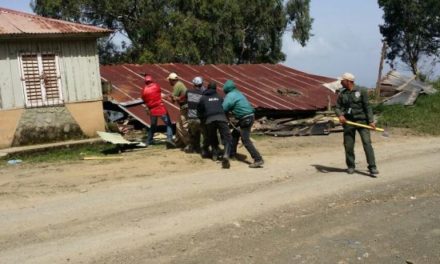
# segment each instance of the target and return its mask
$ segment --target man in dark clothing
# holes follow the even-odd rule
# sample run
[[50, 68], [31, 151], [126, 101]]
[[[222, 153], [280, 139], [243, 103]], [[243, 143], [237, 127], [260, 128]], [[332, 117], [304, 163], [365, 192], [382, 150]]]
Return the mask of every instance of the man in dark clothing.
[[238, 124], [234, 129], [232, 133], [233, 140], [230, 154], [231, 158], [237, 154], [237, 147], [240, 136], [245, 147], [251, 155], [255, 162], [249, 165], [250, 168], [262, 168], [264, 163], [263, 158], [255, 147], [250, 138], [251, 129], [255, 118], [254, 113], [254, 109], [246, 98], [237, 88], [232, 80], [227, 80], [224, 85], [223, 88], [226, 95], [223, 104], [223, 108], [226, 113], [231, 112], [235, 118], [239, 120]]
[[219, 152], [217, 136], [217, 131], [219, 131], [221, 136], [222, 142], [224, 146], [224, 153], [222, 163], [222, 168], [230, 168], [229, 155], [231, 147], [232, 141], [232, 137], [228, 126], [228, 122], [222, 105], [223, 101], [221, 97], [217, 94], [215, 82], [211, 82], [208, 87], [200, 101], [198, 106], [198, 110], [201, 118], [206, 125], [209, 142], [211, 146], [213, 154], [213, 158], [217, 156]]
[[[203, 86], [203, 79], [200, 77], [195, 77], [192, 82], [193, 82], [194, 88], [187, 91], [186, 95], [188, 106], [188, 125], [189, 129], [190, 143], [189, 147], [185, 150], [187, 153], [200, 152], [203, 157], [209, 156], [209, 146], [208, 137], [206, 131], [206, 127], [202, 123], [198, 114], [197, 108], [201, 98], [205, 89]], [[201, 150], [200, 145], [201, 135], [203, 138], [202, 148]]]
[[374, 152], [371, 142], [370, 132], [369, 129], [347, 125], [346, 122], [347, 120], [369, 125], [373, 128], [375, 128], [374, 116], [371, 108], [368, 102], [368, 95], [366, 91], [355, 87], [354, 84], [355, 76], [349, 73], [345, 73], [342, 77], [341, 83], [343, 87], [338, 96], [335, 112], [343, 126], [344, 130], [344, 143], [347, 168], [347, 173], [351, 174], [354, 173], [355, 167], [355, 158], [354, 149], [356, 130], [360, 134], [367, 160], [369, 172], [373, 175], [379, 174], [376, 166]]

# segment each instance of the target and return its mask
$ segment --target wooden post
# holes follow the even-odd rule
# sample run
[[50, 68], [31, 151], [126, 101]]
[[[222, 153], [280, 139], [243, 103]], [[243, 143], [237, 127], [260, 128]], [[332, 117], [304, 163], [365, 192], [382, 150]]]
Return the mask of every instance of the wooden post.
[[376, 85], [375, 96], [376, 101], [378, 102], [380, 101], [381, 85], [382, 74], [384, 61], [385, 59], [387, 47], [387, 44], [384, 40], [383, 42], [383, 47], [382, 47], [380, 63], [379, 68], [378, 77]]

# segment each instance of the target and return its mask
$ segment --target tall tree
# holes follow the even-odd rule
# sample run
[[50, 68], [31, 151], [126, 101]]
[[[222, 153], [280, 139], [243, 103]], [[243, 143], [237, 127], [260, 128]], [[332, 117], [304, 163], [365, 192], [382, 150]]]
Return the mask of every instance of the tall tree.
[[281, 52], [282, 36], [288, 26], [292, 32], [292, 39], [304, 46], [310, 37], [311, 26], [313, 21], [309, 14], [310, 0], [224, 0], [109, 0], [105, 1], [85, 0], [32, 0], [32, 6], [35, 12], [40, 15], [106, 27], [121, 32], [127, 36], [131, 43], [124, 54], [115, 54], [115, 45], [100, 41], [101, 56], [108, 62], [120, 60], [139, 63], [176, 62], [199, 64], [204, 63], [276, 63], [285, 59], [285, 54]]
[[415, 75], [419, 75], [419, 60], [425, 56], [430, 57], [440, 57], [440, 1], [436, 0], [378, 0], [379, 6], [384, 10], [384, 24], [380, 26], [380, 31], [389, 47], [387, 57], [393, 65], [396, 58], [400, 58], [403, 62], [409, 66]]

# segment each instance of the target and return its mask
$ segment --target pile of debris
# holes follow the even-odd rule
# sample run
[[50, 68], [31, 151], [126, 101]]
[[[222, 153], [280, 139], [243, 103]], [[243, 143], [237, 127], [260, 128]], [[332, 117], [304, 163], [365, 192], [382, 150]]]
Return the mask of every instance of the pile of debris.
[[253, 128], [253, 132], [260, 134], [268, 135], [278, 137], [303, 136], [320, 135], [328, 135], [332, 132], [339, 132], [342, 128], [335, 125], [334, 119], [336, 116], [333, 111], [326, 111], [322, 112], [318, 112], [315, 116], [311, 118], [299, 119], [289, 118], [273, 119], [269, 119], [265, 117], [258, 119], [255, 123]]
[[437, 91], [432, 85], [416, 80], [416, 76], [409, 77], [403, 75], [396, 71], [390, 71], [382, 80], [380, 89], [381, 93], [381, 97], [388, 97], [382, 102], [386, 105], [400, 104], [408, 106], [414, 104], [420, 94], [424, 94], [431, 95], [436, 93]]

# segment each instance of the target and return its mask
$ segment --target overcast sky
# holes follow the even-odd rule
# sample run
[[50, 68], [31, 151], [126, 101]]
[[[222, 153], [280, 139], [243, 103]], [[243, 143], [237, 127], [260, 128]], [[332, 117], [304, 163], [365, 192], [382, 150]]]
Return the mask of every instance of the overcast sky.
[[[299, 44], [292, 41], [289, 34], [285, 35], [283, 41], [283, 50], [287, 56], [285, 65], [307, 72], [332, 77], [340, 76], [344, 72], [352, 72], [357, 78], [357, 82], [362, 86], [374, 87], [377, 78], [381, 46], [381, 37], [378, 26], [382, 23], [382, 12], [379, 8], [376, 0], [311, 0], [311, 14], [314, 19], [313, 30], [314, 35], [306, 47], [302, 48]], [[29, 0], [0, 0], [0, 6], [7, 8], [30, 12]], [[386, 67], [385, 72], [390, 68]]]

